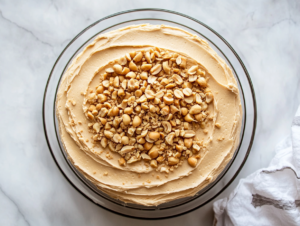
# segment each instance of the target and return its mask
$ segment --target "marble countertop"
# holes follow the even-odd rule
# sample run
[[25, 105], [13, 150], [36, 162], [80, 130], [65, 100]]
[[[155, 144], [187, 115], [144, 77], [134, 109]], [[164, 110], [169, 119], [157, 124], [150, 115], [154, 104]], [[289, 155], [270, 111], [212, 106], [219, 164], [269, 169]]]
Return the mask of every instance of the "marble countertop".
[[1, 103], [0, 118], [1, 135], [0, 140], [0, 225], [108, 225], [174, 225], [211, 225], [213, 219], [212, 202], [193, 212], [174, 219], [155, 221], [144, 221], [121, 217], [96, 206], [81, 195], [67, 182], [58, 169], [49, 152], [44, 135], [42, 123], [42, 109], [43, 93], [49, 73], [57, 57], [70, 40], [85, 27], [100, 18], [119, 11], [137, 8], [163, 8], [181, 12], [202, 21], [220, 33], [236, 50], [246, 65], [252, 79], [256, 93], [258, 110], [258, 118], [256, 135], [253, 147], [245, 166], [236, 179], [217, 199], [227, 196], [235, 187], [240, 179], [267, 165], [274, 155], [274, 147], [279, 141], [290, 133], [291, 121], [300, 102], [300, 2], [296, 0], [286, 1], [273, 1], [269, 0], [245, 1], [236, 0], [224, 1], [219, 0], [207, 1], [153, 0], [149, 2], [134, 0], [87, 1], [53, 0], [45, 1], [31, 0], [23, 1], [1, 0], [0, 5], [0, 41], [1, 45], [0, 62], [0, 99]]

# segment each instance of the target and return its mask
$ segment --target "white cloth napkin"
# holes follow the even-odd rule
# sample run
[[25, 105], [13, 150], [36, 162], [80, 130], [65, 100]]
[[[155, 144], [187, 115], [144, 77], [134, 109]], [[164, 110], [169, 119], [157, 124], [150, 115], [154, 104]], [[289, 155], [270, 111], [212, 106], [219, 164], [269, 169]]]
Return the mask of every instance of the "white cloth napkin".
[[213, 205], [215, 216], [214, 226], [229, 226], [233, 225], [246, 226], [265, 226], [300, 225], [300, 106], [292, 123], [292, 134], [281, 142], [276, 149], [276, 154], [267, 168], [260, 169], [244, 179], [241, 179], [238, 185], [232, 193], [226, 198], [216, 201]]

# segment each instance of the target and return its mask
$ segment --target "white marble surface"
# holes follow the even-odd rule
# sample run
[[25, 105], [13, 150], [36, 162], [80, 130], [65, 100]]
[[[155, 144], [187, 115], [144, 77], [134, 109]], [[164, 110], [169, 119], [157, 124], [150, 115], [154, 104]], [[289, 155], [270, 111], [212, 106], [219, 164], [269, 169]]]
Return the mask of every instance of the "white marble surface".
[[251, 75], [256, 93], [258, 108], [258, 118], [256, 138], [247, 163], [233, 184], [217, 198], [225, 197], [236, 185], [239, 179], [248, 175], [257, 169], [266, 166], [274, 155], [274, 147], [279, 140], [288, 135], [292, 118], [300, 101], [300, 2], [296, 0], [284, 1], [260, 0], [256, 1], [224, 0], [191, 1], [173, 0], [167, 1], [157, 0], [147, 1], [129, 0], [125, 1], [117, 0], [102, 1], [58, 0], [43, 1], [39, 0], [11, 1], [0, 0], [0, 99], [1, 103], [0, 122], [0, 225], [109, 225], [211, 225], [213, 217], [211, 203], [189, 214], [173, 219], [158, 221], [142, 221], [121, 217], [106, 211], [94, 205], [71, 187], [58, 170], [49, 152], [44, 136], [42, 124], [42, 101], [45, 85], [51, 68], [59, 54], [71, 39], [85, 27], [100, 18], [119, 11], [136, 8], [150, 7], [163, 8], [178, 11], [198, 19], [209, 25], [222, 35], [232, 44], [245, 63]]

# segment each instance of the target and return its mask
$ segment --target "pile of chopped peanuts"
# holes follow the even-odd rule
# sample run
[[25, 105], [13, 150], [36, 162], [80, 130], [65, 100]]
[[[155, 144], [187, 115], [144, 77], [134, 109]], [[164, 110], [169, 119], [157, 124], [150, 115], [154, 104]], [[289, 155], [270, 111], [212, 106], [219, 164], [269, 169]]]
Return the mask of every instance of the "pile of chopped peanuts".
[[205, 147], [203, 141], [197, 140], [195, 131], [199, 129], [205, 130], [207, 123], [213, 119], [208, 110], [208, 105], [213, 102], [213, 95], [207, 84], [208, 78], [205, 71], [196, 62], [188, 62], [187, 58], [178, 54], [155, 47], [148, 49], [129, 53], [105, 67], [105, 71], [100, 76], [100, 83], [94, 90], [90, 89], [86, 94], [86, 106], [85, 113], [90, 122], [88, 124], [90, 133], [92, 133], [93, 142], [98, 143], [104, 148], [108, 147], [111, 151], [119, 153], [120, 157], [118, 161], [121, 166], [141, 161], [149, 162], [151, 167], [156, 168], [162, 163], [161, 172], [176, 169], [186, 160], [191, 167], [196, 167], [201, 156], [198, 152]]

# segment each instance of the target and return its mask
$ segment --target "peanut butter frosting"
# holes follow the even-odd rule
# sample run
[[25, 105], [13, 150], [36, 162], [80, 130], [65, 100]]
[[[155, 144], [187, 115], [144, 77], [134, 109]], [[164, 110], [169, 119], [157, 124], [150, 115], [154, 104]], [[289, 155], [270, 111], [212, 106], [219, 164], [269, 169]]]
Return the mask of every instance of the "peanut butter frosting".
[[230, 161], [239, 144], [242, 120], [242, 109], [236, 80], [229, 66], [209, 45], [206, 41], [195, 35], [181, 29], [164, 25], [141, 24], [122, 28], [98, 36], [76, 56], [63, 75], [57, 94], [56, 105], [56, 113], [59, 123], [61, 140], [71, 162], [82, 174], [102, 191], [114, 198], [126, 202], [149, 206], [154, 206], [177, 199], [192, 196], [214, 181]]

